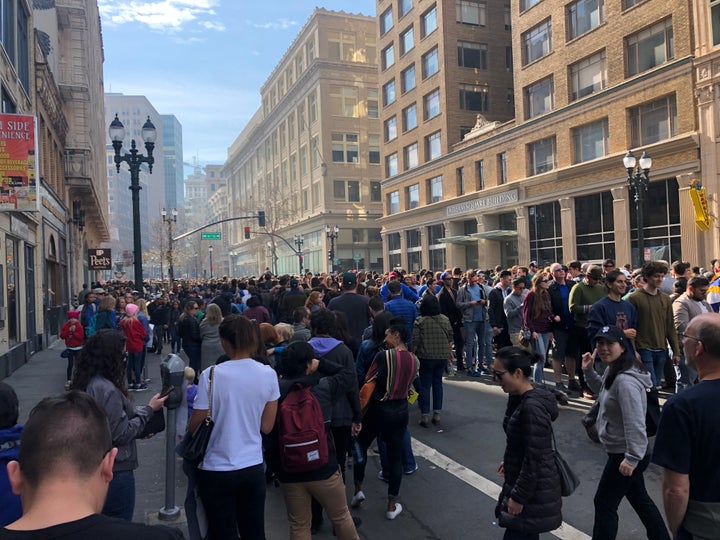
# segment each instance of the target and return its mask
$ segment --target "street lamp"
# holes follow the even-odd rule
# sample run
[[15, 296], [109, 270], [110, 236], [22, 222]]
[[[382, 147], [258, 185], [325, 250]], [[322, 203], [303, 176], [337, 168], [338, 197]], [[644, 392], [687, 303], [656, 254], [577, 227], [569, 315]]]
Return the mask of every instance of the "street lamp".
[[328, 252], [328, 258], [330, 261], [330, 267], [331, 273], [334, 272], [335, 246], [335, 241], [339, 235], [339, 229], [337, 225], [335, 225], [331, 228], [328, 224], [325, 227], [326, 236], [330, 243], [330, 248]]
[[212, 281], [213, 277], [213, 262], [212, 258], [213, 254], [213, 249], [214, 249], [212, 245], [210, 245], [208, 249], [209, 251], [210, 272], [210, 278]]
[[640, 266], [644, 261], [644, 228], [643, 205], [644, 192], [648, 190], [650, 170], [652, 166], [652, 159], [644, 150], [638, 162], [638, 161], [629, 149], [623, 160], [623, 164], [627, 171], [628, 176], [627, 180], [629, 188], [634, 191], [634, 198], [636, 207], [637, 227], [637, 240]]
[[299, 274], [302, 275], [303, 271], [303, 258], [302, 247], [304, 243], [304, 237], [301, 235], [294, 235], [294, 242], [297, 248], [296, 252], [298, 257], [299, 265]]
[[123, 156], [120, 153], [125, 135], [125, 129], [117, 114], [109, 127], [109, 135], [115, 152], [114, 159], [118, 174], [120, 170], [120, 165], [127, 162], [131, 177], [131, 184], [130, 189], [132, 193], [133, 218], [134, 279], [137, 290], [141, 291], [143, 286], [142, 256], [141, 239], [139, 193], [141, 187], [139, 181], [139, 174], [142, 163], [146, 163], [151, 174], [154, 161], [153, 154], [157, 132], [149, 116], [142, 128], [142, 136], [148, 156], [140, 155], [137, 149], [135, 139], [131, 139], [131, 150]]
[[174, 208], [170, 211], [172, 216], [168, 217], [166, 209], [162, 207], [161, 213], [163, 222], [168, 224], [168, 249], [167, 253], [168, 273], [170, 284], [174, 281], [173, 249], [172, 229], [173, 223], [176, 223], [178, 214], [178, 210]]

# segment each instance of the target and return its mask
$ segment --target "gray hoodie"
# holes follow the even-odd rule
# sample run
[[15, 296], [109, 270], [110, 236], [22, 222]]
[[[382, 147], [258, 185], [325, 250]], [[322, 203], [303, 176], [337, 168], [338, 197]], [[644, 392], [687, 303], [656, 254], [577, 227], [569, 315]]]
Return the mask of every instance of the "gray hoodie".
[[636, 467], [646, 454], [648, 449], [648, 439], [646, 431], [647, 389], [652, 388], [652, 381], [649, 373], [640, 371], [637, 367], [633, 367], [617, 375], [609, 390], [603, 384], [607, 374], [607, 369], [602, 379], [593, 368], [584, 370], [586, 380], [593, 392], [598, 393], [599, 409], [597, 424], [598, 435], [607, 453], [625, 454], [625, 459], [631, 466]]

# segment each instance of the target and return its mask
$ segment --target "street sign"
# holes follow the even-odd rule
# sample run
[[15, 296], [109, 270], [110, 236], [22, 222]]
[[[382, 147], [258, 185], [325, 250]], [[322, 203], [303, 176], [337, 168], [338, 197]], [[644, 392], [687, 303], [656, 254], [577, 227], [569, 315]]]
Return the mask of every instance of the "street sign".
[[88, 259], [88, 268], [91, 270], [108, 270], [112, 269], [112, 262], [111, 249], [87, 249]]
[[203, 232], [205, 233], [201, 233], [201, 239], [204, 240], [220, 240], [221, 238], [221, 233], [219, 232]]
[[356, 253], [353, 255], [353, 259], [357, 262], [359, 262], [362, 258], [361, 254], [360, 253]]

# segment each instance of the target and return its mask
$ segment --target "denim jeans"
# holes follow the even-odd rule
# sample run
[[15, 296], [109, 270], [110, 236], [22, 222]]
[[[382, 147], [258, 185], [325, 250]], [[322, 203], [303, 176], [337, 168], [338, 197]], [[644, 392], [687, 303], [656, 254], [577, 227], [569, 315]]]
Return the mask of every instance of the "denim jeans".
[[134, 512], [135, 498], [135, 487], [134, 472], [132, 471], [118, 471], [113, 473], [113, 478], [110, 483], [102, 514], [110, 517], [119, 518], [128, 521], [132, 521]]
[[671, 540], [662, 515], [648, 494], [645, 486], [643, 474], [650, 461], [649, 452], [638, 464], [631, 476], [624, 476], [620, 474], [619, 467], [624, 458], [624, 454], [608, 454], [608, 460], [601, 476], [594, 499], [595, 514], [592, 538], [596, 540], [615, 540], [618, 530], [618, 508], [623, 498], [626, 498], [646, 528], [648, 540]]
[[127, 364], [127, 375], [128, 385], [134, 382], [139, 385], [142, 378], [141, 374], [142, 360], [142, 352], [137, 352], [135, 353], [128, 353]]
[[664, 365], [668, 358], [667, 350], [660, 350], [640, 349], [639, 352], [642, 362], [651, 375], [653, 384], [655, 386], [660, 386], [662, 379]]
[[[408, 426], [406, 428], [403, 436], [402, 445], [402, 463], [403, 471], [407, 473], [415, 470], [416, 466], [416, 461], [412, 451], [411, 440], [411, 434]], [[378, 435], [377, 440], [379, 457], [380, 455], [381, 469], [383, 472], [383, 476], [387, 479], [386, 473], [389, 469], [388, 462], [388, 457], [387, 446], [383, 440], [382, 435]]]
[[463, 359], [464, 339], [462, 333], [462, 327], [458, 326], [453, 326], [453, 339], [455, 350], [455, 357], [457, 361], [457, 369], [463, 369], [465, 366]]
[[427, 416], [430, 410], [430, 392], [432, 387], [432, 395], [433, 411], [438, 413], [442, 410], [443, 394], [443, 377], [447, 360], [441, 359], [420, 359], [419, 374], [419, 394], [418, 398], [420, 407], [421, 414]]
[[207, 526], [204, 509], [198, 495], [197, 484], [197, 468], [193, 462], [183, 459], [183, 470], [187, 478], [187, 488], [184, 503], [187, 522], [189, 540], [203, 540], [207, 532]]
[[679, 365], [675, 366], [674, 367], [676, 374], [676, 394], [679, 393], [683, 390], [688, 388], [694, 384], [697, 377], [697, 372], [692, 367], [688, 366], [684, 355], [683, 353], [680, 357]]
[[194, 384], [198, 384], [198, 380], [201, 373], [201, 347], [193, 345], [184, 345], [183, 348], [188, 357], [189, 362], [189, 366], [194, 369], [196, 374]]
[[538, 533], [525, 533], [509, 529], [506, 529], [502, 540], [539, 540], [540, 536]]
[[541, 359], [535, 364], [533, 372], [533, 380], [537, 383], [544, 383], [544, 366], [549, 344], [550, 333], [537, 333], [537, 339], [531, 339], [531, 345], [533, 352], [534, 352], [540, 355]]
[[483, 334], [484, 336], [484, 340], [480, 342], [480, 351], [479, 356], [485, 363], [489, 369], [491, 368], [494, 360], [493, 351], [493, 338], [492, 327], [490, 326], [489, 321], [485, 321]]
[[466, 334], [465, 339], [465, 354], [466, 366], [469, 369], [478, 363], [478, 347], [481, 347], [480, 353], [485, 342], [485, 333], [486, 321], [473, 321], [471, 322], [464, 322], [464, 326]]

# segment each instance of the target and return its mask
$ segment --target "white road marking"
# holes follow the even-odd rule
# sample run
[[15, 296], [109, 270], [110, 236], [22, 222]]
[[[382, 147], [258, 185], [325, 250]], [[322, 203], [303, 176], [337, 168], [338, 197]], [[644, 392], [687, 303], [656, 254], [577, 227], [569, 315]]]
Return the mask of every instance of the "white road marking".
[[[480, 491], [492, 499], [497, 500], [501, 490], [501, 486], [489, 480], [414, 438], [412, 438], [412, 445], [413, 453], [429, 461], [438, 467], [446, 471], [470, 486]], [[568, 524], [564, 522], [559, 528], [549, 533], [562, 540], [591, 540], [590, 536]]]

